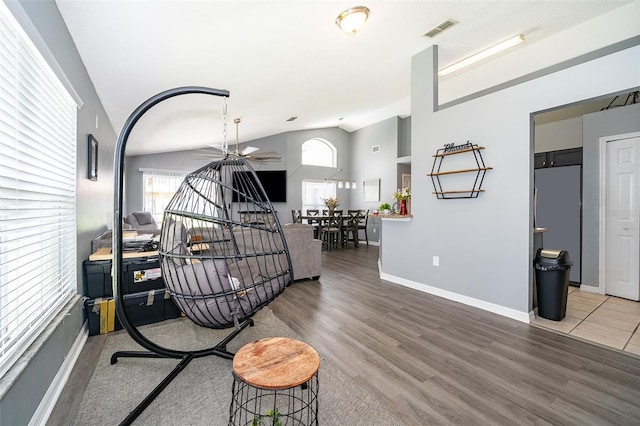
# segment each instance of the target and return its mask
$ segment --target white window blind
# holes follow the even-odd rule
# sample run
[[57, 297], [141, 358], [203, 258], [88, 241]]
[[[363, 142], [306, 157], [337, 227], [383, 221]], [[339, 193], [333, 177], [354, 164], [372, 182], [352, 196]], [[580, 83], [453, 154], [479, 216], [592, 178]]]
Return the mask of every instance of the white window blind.
[[162, 223], [164, 210], [186, 176], [188, 172], [141, 169], [143, 173], [144, 191], [144, 211], [150, 212], [159, 225]]
[[3, 3], [0, 3], [0, 378], [76, 291], [76, 111], [76, 104]]

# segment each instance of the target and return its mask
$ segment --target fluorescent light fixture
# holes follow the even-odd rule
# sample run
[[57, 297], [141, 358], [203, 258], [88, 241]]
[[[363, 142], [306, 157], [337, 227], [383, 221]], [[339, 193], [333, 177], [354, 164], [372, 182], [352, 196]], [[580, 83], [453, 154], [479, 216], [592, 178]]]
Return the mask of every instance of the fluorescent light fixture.
[[524, 35], [520, 34], [511, 38], [486, 49], [462, 60], [444, 68], [438, 72], [438, 76], [443, 76], [463, 68], [481, 60], [496, 54], [525, 41]]
[[369, 15], [369, 8], [362, 6], [356, 6], [344, 11], [336, 18], [335, 23], [346, 33], [354, 35], [361, 30]]

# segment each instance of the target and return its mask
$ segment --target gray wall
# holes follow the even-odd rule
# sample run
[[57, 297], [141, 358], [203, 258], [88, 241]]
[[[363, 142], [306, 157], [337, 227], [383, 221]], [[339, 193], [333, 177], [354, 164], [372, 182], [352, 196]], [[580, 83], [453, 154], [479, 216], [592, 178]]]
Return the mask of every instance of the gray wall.
[[[279, 161], [250, 164], [257, 170], [287, 170], [287, 203], [273, 203], [281, 223], [291, 223], [291, 209], [301, 209], [302, 199], [302, 179], [319, 180], [330, 177], [336, 178], [355, 179], [349, 172], [351, 157], [351, 134], [337, 128], [318, 129], [283, 133], [242, 143], [240, 147], [247, 145], [259, 147], [261, 151], [277, 151], [283, 158]], [[206, 164], [206, 160], [200, 158], [195, 151], [181, 151], [177, 152], [139, 156], [126, 157], [125, 202], [125, 214], [142, 209], [143, 186], [141, 168], [164, 170], [192, 171]], [[339, 152], [340, 162], [336, 168], [301, 165], [301, 144], [310, 138], [322, 138], [334, 144]], [[342, 209], [348, 209], [358, 205], [358, 200], [353, 198], [354, 190], [338, 189], [337, 195]]]
[[[398, 141], [400, 125], [400, 119], [396, 116], [353, 132], [352, 136], [353, 152], [351, 167], [351, 173], [358, 182], [358, 191], [352, 191], [352, 204], [358, 208], [372, 211], [385, 202], [393, 205], [394, 201], [392, 197], [397, 187], [397, 173], [396, 164], [398, 149]], [[372, 202], [364, 202], [363, 197], [362, 181], [371, 179], [380, 179], [380, 201]], [[380, 224], [379, 218], [370, 218], [367, 224], [369, 242], [379, 242]], [[381, 149], [377, 152], [373, 153], [371, 148], [378, 144]]]
[[[431, 48], [414, 56], [412, 66], [412, 205], [413, 221], [389, 224], [383, 223], [382, 264], [384, 273], [429, 289], [436, 289], [475, 300], [474, 304], [483, 304], [520, 318], [526, 318], [531, 307], [532, 210], [533, 148], [531, 137], [531, 112], [631, 89], [640, 83], [637, 59], [640, 47], [636, 46], [509, 86], [434, 112], [433, 93], [435, 49]], [[487, 173], [484, 186], [486, 190], [477, 199], [439, 200], [432, 194], [433, 188], [425, 174], [430, 170], [433, 154], [446, 143], [463, 143], [468, 140], [486, 147], [483, 153], [486, 164], [494, 168]], [[431, 266], [432, 256], [440, 256], [440, 267]]]
[[[79, 55], [54, 2], [55, 1], [37, 1], [5, 2], [14, 13], [25, 16], [19, 20], [33, 39], [33, 31], [37, 32], [84, 103], [78, 113], [77, 136], [78, 140], [77, 157], [77, 230], [78, 234], [77, 247], [77, 287], [80, 294], [82, 289], [82, 261], [89, 256], [91, 238], [110, 227], [112, 219], [113, 187], [112, 160], [116, 138]], [[70, 350], [83, 325], [83, 314], [80, 300], [70, 305], [60, 319], [49, 327], [40, 342], [41, 346], [27, 362], [26, 366], [0, 401], [0, 425], [23, 425], [28, 423]], [[90, 132], [99, 140], [99, 180], [95, 182], [87, 179], [87, 137]], [[97, 115], [100, 128], [95, 127]]]
[[397, 153], [397, 157], [405, 157], [411, 155], [411, 116], [404, 118], [400, 119], [399, 128], [399, 132]]
[[[280, 221], [285, 224], [291, 221], [291, 209], [300, 209], [302, 202], [302, 179], [319, 180], [329, 177], [355, 180], [358, 184], [358, 189], [337, 189], [341, 208], [376, 209], [383, 202], [393, 203], [392, 194], [398, 186], [400, 173], [410, 172], [410, 165], [396, 165], [399, 141], [404, 138], [405, 144], [410, 143], [410, 118], [401, 119], [396, 116], [351, 133], [335, 128], [327, 128], [283, 133], [242, 143], [241, 147], [247, 145], [259, 147], [263, 151], [275, 151], [281, 154], [282, 161], [251, 164], [254, 168], [265, 170], [286, 170], [288, 175], [287, 186], [287, 203], [273, 203]], [[142, 209], [143, 186], [141, 168], [190, 172], [208, 163], [198, 155], [197, 151], [180, 151], [158, 154], [126, 157], [125, 199], [124, 214]], [[329, 141], [335, 145], [339, 152], [339, 163], [337, 168], [314, 167], [301, 165], [301, 144], [310, 138], [321, 138]], [[374, 202], [363, 202], [362, 180], [374, 178], [381, 179], [381, 200]], [[379, 226], [374, 219], [369, 225], [369, 241], [374, 242], [378, 241]], [[371, 147], [375, 145], [380, 145], [380, 151], [372, 154]]]
[[599, 211], [600, 207], [599, 200], [599, 165], [600, 161], [599, 152], [599, 139], [603, 137], [640, 131], [640, 104], [602, 111], [583, 116], [583, 202], [582, 281], [582, 285], [599, 286]]

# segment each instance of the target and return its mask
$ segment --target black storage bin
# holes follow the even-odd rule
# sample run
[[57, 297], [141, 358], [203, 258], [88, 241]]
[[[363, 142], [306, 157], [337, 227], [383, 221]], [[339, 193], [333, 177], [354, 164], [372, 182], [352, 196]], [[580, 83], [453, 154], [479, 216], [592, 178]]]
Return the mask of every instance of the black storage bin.
[[112, 260], [105, 260], [95, 261], [85, 260], [83, 263], [84, 281], [83, 285], [84, 295], [90, 298], [107, 297], [113, 296], [112, 281]]
[[115, 310], [115, 303], [113, 297], [107, 297], [103, 298], [100, 297], [92, 299], [85, 299], [84, 303], [84, 307], [89, 329], [89, 335], [103, 334], [112, 331], [121, 329], [122, 327], [117, 318]]
[[[134, 326], [139, 326], [179, 317], [181, 313], [167, 292], [163, 289], [156, 289], [148, 291], [124, 295], [124, 307], [130, 320]], [[103, 334], [123, 328], [115, 309], [115, 301], [113, 297], [85, 299], [84, 306], [89, 328], [89, 335]]]
[[170, 319], [177, 318], [181, 316], [181, 311], [175, 303], [168, 292], [166, 292], [164, 297], [165, 307], [165, 314], [164, 319]]
[[154, 323], [165, 320], [165, 289], [155, 289], [147, 291], [124, 295], [124, 307], [131, 323], [136, 326]]
[[148, 258], [144, 258], [124, 259], [122, 266], [123, 275], [122, 286], [122, 293], [126, 295], [146, 291], [165, 288], [164, 280], [162, 278], [159, 260], [157, 257], [152, 257]]
[[568, 252], [563, 250], [553, 250], [540, 248], [536, 255], [534, 267], [535, 267], [538, 309], [538, 315], [543, 318], [558, 321], [562, 320], [566, 314], [566, 309], [570, 269], [573, 264], [570, 260]]

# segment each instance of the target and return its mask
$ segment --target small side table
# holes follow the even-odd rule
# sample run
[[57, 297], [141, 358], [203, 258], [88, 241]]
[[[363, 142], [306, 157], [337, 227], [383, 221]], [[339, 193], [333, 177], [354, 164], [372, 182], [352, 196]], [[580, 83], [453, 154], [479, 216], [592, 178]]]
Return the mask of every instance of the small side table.
[[296, 425], [318, 425], [318, 374], [320, 359], [314, 348], [307, 344], [294, 339], [278, 337], [257, 340], [242, 347], [233, 358], [233, 372], [234, 378], [230, 410], [229, 425], [257, 426]]

